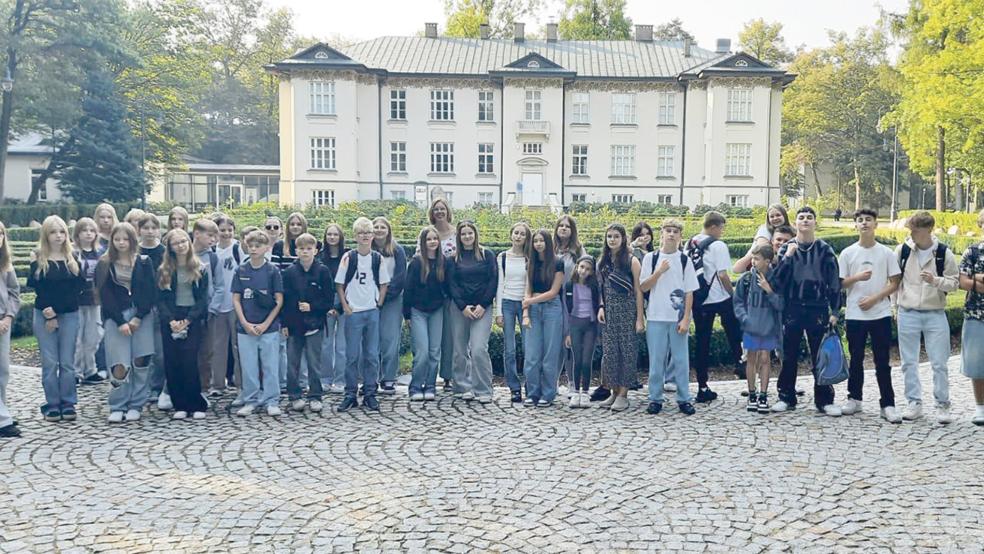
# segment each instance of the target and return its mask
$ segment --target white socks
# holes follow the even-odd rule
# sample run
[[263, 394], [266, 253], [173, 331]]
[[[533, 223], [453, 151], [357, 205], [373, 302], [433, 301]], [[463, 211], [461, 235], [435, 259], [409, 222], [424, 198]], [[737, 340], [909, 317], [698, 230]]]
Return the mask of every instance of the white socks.
[[984, 404], [980, 404], [976, 406], [976, 416], [979, 417], [984, 417]]

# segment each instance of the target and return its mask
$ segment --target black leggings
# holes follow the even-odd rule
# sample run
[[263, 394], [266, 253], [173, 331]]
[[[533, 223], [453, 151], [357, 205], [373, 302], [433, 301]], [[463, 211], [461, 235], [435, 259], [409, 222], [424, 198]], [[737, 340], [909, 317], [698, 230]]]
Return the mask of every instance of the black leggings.
[[196, 412], [204, 412], [207, 408], [206, 400], [201, 396], [201, 383], [198, 370], [197, 356], [201, 343], [202, 336], [205, 331], [200, 321], [192, 321], [188, 328], [187, 339], [176, 340], [172, 337], [169, 322], [162, 322], [162, 339], [167, 389], [171, 397], [173, 405], [175, 411]]
[[572, 383], [575, 390], [587, 391], [590, 385], [592, 358], [598, 333], [598, 327], [596, 323], [587, 318], [581, 318], [571, 317], [569, 321], [572, 351], [574, 355], [574, 362]]

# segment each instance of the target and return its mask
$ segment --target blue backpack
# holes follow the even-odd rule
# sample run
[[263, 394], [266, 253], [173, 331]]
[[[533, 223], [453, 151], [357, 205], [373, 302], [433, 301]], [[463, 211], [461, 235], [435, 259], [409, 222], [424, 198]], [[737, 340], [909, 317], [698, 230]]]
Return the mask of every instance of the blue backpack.
[[816, 383], [820, 386], [827, 386], [840, 383], [848, 379], [848, 362], [845, 355], [839, 332], [835, 327], [831, 326], [823, 337], [819, 349], [816, 366]]

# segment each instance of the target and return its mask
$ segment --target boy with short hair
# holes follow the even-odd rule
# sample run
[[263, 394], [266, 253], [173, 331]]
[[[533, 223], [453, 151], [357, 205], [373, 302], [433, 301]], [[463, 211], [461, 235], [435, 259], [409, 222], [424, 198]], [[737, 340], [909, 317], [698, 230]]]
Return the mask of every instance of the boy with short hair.
[[954, 252], [934, 236], [935, 220], [932, 213], [921, 211], [912, 215], [906, 223], [911, 236], [894, 250], [901, 270], [901, 278], [896, 296], [899, 351], [904, 379], [907, 404], [901, 418], [910, 422], [923, 416], [921, 383], [919, 373], [920, 338], [924, 341], [926, 353], [933, 371], [933, 394], [939, 423], [946, 424], [951, 422], [948, 376], [948, 360], [950, 353], [950, 327], [945, 313], [947, 293], [957, 289], [959, 284], [959, 271]]
[[221, 395], [221, 391], [211, 386], [212, 360], [212, 353], [215, 341], [213, 336], [214, 321], [227, 292], [224, 286], [226, 280], [217, 256], [211, 249], [217, 243], [218, 233], [218, 227], [211, 219], [201, 218], [194, 223], [192, 234], [193, 242], [192, 246], [195, 253], [204, 265], [211, 287], [209, 293], [208, 318], [205, 331], [206, 337], [201, 343], [201, 347], [198, 354], [198, 364], [202, 391], [208, 390], [211, 397], [217, 397]]
[[[236, 316], [233, 305], [231, 287], [236, 268], [242, 263], [244, 256], [235, 237], [235, 221], [222, 213], [212, 218], [218, 229], [218, 242], [211, 248], [211, 252], [218, 261], [222, 276], [221, 298], [216, 311], [209, 324], [209, 333], [211, 341], [211, 350], [210, 371], [211, 377], [210, 396], [219, 396], [225, 388], [229, 366], [229, 358], [231, 353], [234, 382], [237, 387], [242, 386], [236, 331]], [[237, 400], [242, 400], [241, 394]]]
[[295, 252], [298, 258], [283, 272], [285, 302], [283, 311], [284, 333], [287, 337], [288, 370], [287, 389], [292, 411], [303, 411], [307, 403], [301, 398], [302, 392], [300, 382], [302, 355], [307, 364], [308, 398], [310, 410], [315, 413], [322, 411], [321, 360], [322, 344], [327, 313], [333, 307], [335, 290], [333, 277], [329, 269], [315, 259], [318, 243], [312, 234], [304, 233], [295, 239]]
[[[145, 324], [150, 325], [154, 332], [154, 353], [151, 357], [151, 362], [149, 374], [150, 402], [158, 401], [160, 409], [170, 409], [171, 402], [168, 396], [163, 393], [165, 386], [165, 379], [163, 353], [163, 342], [159, 325], [157, 309], [154, 305], [149, 316], [149, 320]], [[148, 212], [138, 218], [136, 226], [140, 242], [139, 246], [140, 254], [149, 257], [154, 269], [155, 277], [162, 263], [165, 252], [165, 248], [161, 242], [160, 223], [156, 215]]]
[[895, 409], [889, 355], [892, 339], [892, 314], [890, 297], [898, 287], [901, 271], [896, 257], [891, 249], [875, 241], [875, 231], [877, 227], [877, 212], [869, 208], [856, 210], [853, 217], [859, 234], [859, 240], [841, 252], [838, 259], [842, 288], [847, 289], [846, 326], [850, 360], [848, 386], [848, 399], [841, 407], [842, 415], [851, 415], [862, 411], [865, 346], [870, 336], [880, 396], [881, 417], [891, 423], [901, 423], [901, 417]]
[[[655, 415], [662, 411], [664, 382], [675, 382], [679, 410], [689, 416], [695, 413], [689, 390], [689, 330], [692, 310], [693, 292], [699, 288], [695, 271], [690, 258], [679, 250], [683, 225], [681, 221], [672, 218], [664, 221], [660, 233], [661, 246], [657, 250], [647, 253], [643, 259], [640, 277], [640, 289], [649, 294], [649, 302], [646, 311], [646, 338], [649, 353], [649, 403], [647, 413]], [[667, 368], [667, 351], [670, 355], [669, 368]]]
[[[277, 318], [283, 305], [283, 282], [281, 273], [276, 267], [267, 261], [265, 255], [270, 246], [270, 239], [263, 231], [253, 231], [245, 239], [249, 260], [237, 267], [231, 286], [234, 308], [237, 318], [237, 337], [243, 381], [242, 393], [243, 407], [237, 411], [237, 415], [244, 417], [252, 414], [257, 407], [265, 407], [269, 416], [280, 416], [281, 411], [278, 405], [279, 393], [279, 333], [280, 324]], [[262, 384], [259, 380], [262, 366]]]
[[390, 277], [380, 253], [372, 249], [373, 231], [372, 221], [361, 216], [353, 224], [357, 248], [349, 251], [341, 260], [335, 279], [337, 294], [346, 316], [345, 335], [347, 350], [345, 396], [337, 408], [340, 413], [358, 406], [357, 398], [360, 360], [364, 362], [362, 366], [363, 394], [363, 406], [370, 411], [378, 411], [379, 405], [376, 397], [379, 375], [379, 308], [383, 305]]

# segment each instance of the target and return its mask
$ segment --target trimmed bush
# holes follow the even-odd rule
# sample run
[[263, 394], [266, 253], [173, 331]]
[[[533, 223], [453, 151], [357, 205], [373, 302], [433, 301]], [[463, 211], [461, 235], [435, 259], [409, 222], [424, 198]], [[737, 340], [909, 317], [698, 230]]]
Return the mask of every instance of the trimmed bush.
[[[66, 221], [83, 217], [92, 217], [97, 204], [53, 203], [38, 203], [33, 205], [27, 204], [10, 204], [0, 205], [0, 218], [8, 227], [15, 226], [27, 226], [32, 221], [42, 222], [48, 215], [58, 215]], [[121, 219], [131, 208], [140, 207], [139, 201], [131, 203], [114, 203], [118, 215]]]

